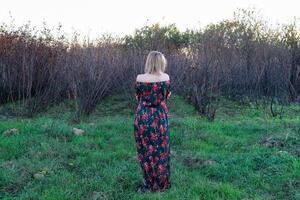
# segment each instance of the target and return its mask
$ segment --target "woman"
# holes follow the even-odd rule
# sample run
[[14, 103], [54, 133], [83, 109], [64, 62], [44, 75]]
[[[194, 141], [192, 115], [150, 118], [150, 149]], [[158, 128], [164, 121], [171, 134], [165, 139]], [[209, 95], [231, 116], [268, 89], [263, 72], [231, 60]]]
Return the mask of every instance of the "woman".
[[171, 94], [170, 87], [170, 79], [168, 74], [164, 73], [167, 62], [163, 54], [157, 51], [151, 51], [148, 55], [145, 66], [145, 74], [139, 74], [136, 79], [135, 86], [136, 97], [138, 104], [135, 115], [134, 128], [134, 135], [135, 137], [138, 160], [142, 170], [143, 182], [139, 186], [137, 192], [143, 192], [150, 191], [152, 192], [163, 191], [171, 187], [170, 178], [170, 137], [169, 130], [168, 109], [166, 102]]

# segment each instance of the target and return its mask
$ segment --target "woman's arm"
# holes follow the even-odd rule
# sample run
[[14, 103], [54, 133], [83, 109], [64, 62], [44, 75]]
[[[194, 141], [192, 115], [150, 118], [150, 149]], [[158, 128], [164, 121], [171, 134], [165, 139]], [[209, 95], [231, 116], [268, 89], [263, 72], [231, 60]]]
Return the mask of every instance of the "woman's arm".
[[136, 101], [139, 101], [139, 92], [136, 81], [134, 85], [135, 95]]

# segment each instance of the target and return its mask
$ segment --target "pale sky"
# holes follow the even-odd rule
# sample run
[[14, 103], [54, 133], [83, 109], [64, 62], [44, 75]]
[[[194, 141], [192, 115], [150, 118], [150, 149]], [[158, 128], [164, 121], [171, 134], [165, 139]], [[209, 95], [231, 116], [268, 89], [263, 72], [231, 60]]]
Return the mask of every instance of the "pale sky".
[[300, 0], [204, 0], [113, 0], [2, 0], [0, 4], [0, 23], [5, 22], [10, 22], [10, 12], [15, 21], [15, 25], [20, 25], [30, 21], [33, 26], [41, 27], [43, 20], [51, 27], [56, 27], [60, 22], [63, 27], [63, 32], [68, 34], [75, 30], [93, 39], [103, 33], [109, 33], [116, 35], [132, 34], [136, 28], [139, 28], [145, 25], [158, 22], [165, 25], [175, 22], [179, 29], [184, 31], [187, 28], [197, 28], [205, 26], [209, 23], [231, 18], [234, 12], [239, 8], [250, 8], [254, 7], [272, 24], [291, 22], [294, 17], [300, 18]]

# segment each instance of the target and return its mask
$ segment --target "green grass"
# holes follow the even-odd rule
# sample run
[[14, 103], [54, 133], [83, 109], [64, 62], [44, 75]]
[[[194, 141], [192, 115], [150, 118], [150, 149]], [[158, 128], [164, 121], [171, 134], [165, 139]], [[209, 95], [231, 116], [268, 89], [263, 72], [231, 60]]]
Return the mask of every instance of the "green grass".
[[[170, 114], [171, 154], [171, 174], [172, 188], [164, 193], [148, 194], [139, 194], [134, 191], [141, 180], [141, 173], [137, 160], [133, 131], [133, 124], [135, 107], [131, 107], [124, 97], [115, 95], [106, 99], [99, 105], [94, 113], [78, 124], [72, 124], [72, 118], [74, 114], [74, 105], [73, 101], [67, 101], [44, 112], [31, 119], [27, 118], [8, 117], [0, 113], [0, 199], [7, 199], [140, 199], [203, 199], [207, 200], [230, 199], [300, 199], [300, 135], [298, 131], [300, 127], [300, 108], [295, 106], [285, 107], [286, 111], [282, 117], [272, 118], [267, 108], [241, 105], [235, 102], [224, 100], [220, 103], [215, 122], [210, 122], [197, 114], [195, 110], [182, 97], [173, 95], [169, 102]], [[17, 128], [21, 134], [8, 137], [1, 135], [4, 131], [11, 128]], [[83, 136], [76, 136], [71, 131], [73, 127], [80, 128], [86, 132]], [[43, 174], [44, 178], [38, 179], [33, 176], [37, 173]], [[7, 109], [3, 105], [0, 111]]]

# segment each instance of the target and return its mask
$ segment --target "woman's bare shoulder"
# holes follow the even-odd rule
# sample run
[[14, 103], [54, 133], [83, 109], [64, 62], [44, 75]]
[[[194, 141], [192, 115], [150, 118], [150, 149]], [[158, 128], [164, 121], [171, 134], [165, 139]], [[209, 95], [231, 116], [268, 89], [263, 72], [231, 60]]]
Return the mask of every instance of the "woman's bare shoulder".
[[145, 74], [138, 74], [136, 78], [136, 81], [142, 81], [144, 77], [142, 76]]
[[170, 80], [169, 74], [165, 73], [164, 73], [166, 77], [167, 80]]
[[162, 79], [163, 81], [167, 81], [171, 79], [170, 78], [168, 74], [167, 73], [163, 73], [162, 75]]

